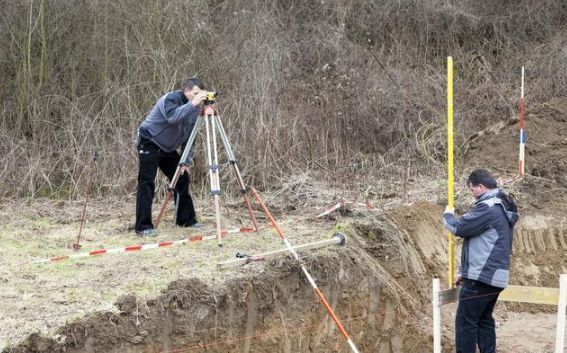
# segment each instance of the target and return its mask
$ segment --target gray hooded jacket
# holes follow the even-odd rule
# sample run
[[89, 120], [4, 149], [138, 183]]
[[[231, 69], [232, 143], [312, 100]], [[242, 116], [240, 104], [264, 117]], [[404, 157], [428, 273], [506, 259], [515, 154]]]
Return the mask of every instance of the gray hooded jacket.
[[161, 97], [143, 122], [140, 126], [139, 131], [140, 136], [150, 140], [160, 147], [164, 152], [173, 152], [187, 141], [199, 116], [200, 106], [195, 106], [189, 102], [181, 90], [168, 93]]
[[512, 246], [513, 228], [518, 219], [515, 203], [501, 190], [497, 188], [486, 192], [476, 201], [474, 206], [461, 218], [456, 218], [452, 213], [444, 213], [444, 226], [455, 235], [464, 239], [461, 256], [461, 273], [462, 277], [482, 282], [495, 287], [507, 288], [509, 277], [510, 257]]

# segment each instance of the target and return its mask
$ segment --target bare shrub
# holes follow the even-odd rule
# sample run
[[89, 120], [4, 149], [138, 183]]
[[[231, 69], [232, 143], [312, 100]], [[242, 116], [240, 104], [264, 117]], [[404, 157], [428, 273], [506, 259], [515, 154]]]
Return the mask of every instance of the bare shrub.
[[[559, 0], [502, 2], [433, 0], [227, 1], [166, 1], [102, 0], [92, 1], [0, 0], [3, 11], [0, 17], [0, 97], [0, 159], [1, 195], [16, 195], [77, 197], [91, 178], [98, 193], [135, 191], [137, 159], [132, 143], [137, 127], [160, 95], [176, 88], [188, 75], [200, 75], [211, 89], [219, 90], [223, 121], [247, 182], [262, 188], [279, 187], [290, 175], [318, 171], [326, 177], [348, 176], [363, 171], [384, 178], [409, 178], [408, 173], [426, 174], [443, 167], [445, 150], [445, 58], [451, 54], [455, 60], [455, 114], [457, 141], [464, 151], [466, 136], [497, 119], [514, 116], [519, 93], [519, 67], [526, 65], [528, 107], [567, 94], [566, 36], [567, 4]], [[194, 175], [196, 188], [207, 189], [207, 175], [203, 156], [198, 153]], [[95, 150], [101, 155], [94, 172], [87, 168]], [[223, 185], [233, 183], [229, 173], [223, 176]]]

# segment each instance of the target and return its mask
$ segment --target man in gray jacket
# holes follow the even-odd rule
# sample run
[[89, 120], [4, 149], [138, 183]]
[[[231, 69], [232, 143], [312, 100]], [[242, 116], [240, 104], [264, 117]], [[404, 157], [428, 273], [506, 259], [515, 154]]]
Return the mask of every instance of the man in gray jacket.
[[[155, 189], [155, 179], [158, 167], [171, 180], [180, 161], [180, 154], [176, 151], [179, 147], [183, 148], [191, 133], [201, 110], [201, 105], [207, 95], [202, 82], [199, 78], [190, 78], [185, 81], [181, 90], [170, 92], [162, 96], [139, 127], [139, 141], [137, 146], [139, 159], [138, 188], [137, 192], [135, 232], [143, 236], [152, 236], [156, 234], [152, 221], [152, 205]], [[177, 225], [187, 227], [201, 227], [197, 220], [193, 202], [188, 190], [189, 182], [189, 176], [185, 172], [178, 180], [174, 191], [175, 209], [175, 220]]]
[[458, 237], [463, 238], [461, 258], [461, 273], [455, 276], [455, 284], [462, 284], [456, 318], [456, 353], [475, 353], [477, 344], [481, 353], [496, 353], [495, 323], [492, 315], [495, 304], [500, 293], [508, 284], [513, 232], [514, 226], [518, 219], [517, 208], [513, 199], [497, 186], [497, 182], [487, 170], [477, 169], [472, 172], [466, 182], [476, 201], [473, 207], [461, 218], [455, 218], [453, 209], [447, 208], [443, 216], [445, 227]]

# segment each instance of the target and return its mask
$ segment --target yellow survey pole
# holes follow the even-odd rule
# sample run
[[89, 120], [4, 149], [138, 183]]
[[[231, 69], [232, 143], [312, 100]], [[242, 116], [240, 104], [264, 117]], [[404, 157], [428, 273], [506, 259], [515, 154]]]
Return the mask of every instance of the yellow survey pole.
[[[448, 205], [450, 208], [454, 208], [454, 185], [453, 162], [454, 157], [453, 154], [453, 61], [451, 56], [447, 57], [447, 157], [448, 189]], [[452, 288], [454, 287], [453, 281], [454, 277], [454, 237], [452, 233], [448, 232], [448, 262], [449, 266], [448, 277], [449, 287]]]

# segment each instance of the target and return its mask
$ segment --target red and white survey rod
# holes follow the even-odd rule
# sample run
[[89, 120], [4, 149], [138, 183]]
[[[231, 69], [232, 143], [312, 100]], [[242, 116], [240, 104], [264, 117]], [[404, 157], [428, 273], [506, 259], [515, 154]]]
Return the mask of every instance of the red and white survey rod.
[[317, 285], [296, 252], [293, 247], [283, 233], [283, 232], [262, 200], [256, 190], [252, 186], [251, 190], [260, 206], [262, 208], [280, 237], [281, 237], [289, 252], [293, 255], [300, 265], [303, 272], [330, 316], [343, 336], [346, 340], [352, 352], [359, 353], [358, 349], [356, 347], [340, 321], [329, 304], [326, 298]]
[[525, 146], [527, 138], [524, 125], [524, 107], [525, 103], [524, 94], [524, 68], [522, 65], [521, 74], [521, 96], [519, 106], [519, 120], [520, 136], [519, 151], [519, 155], [518, 176], [523, 177], [525, 169]]

